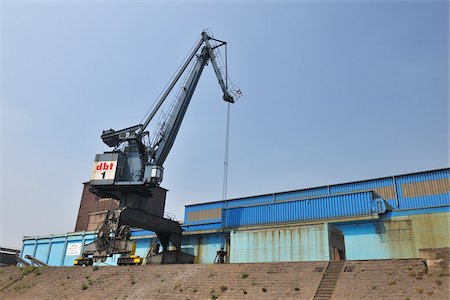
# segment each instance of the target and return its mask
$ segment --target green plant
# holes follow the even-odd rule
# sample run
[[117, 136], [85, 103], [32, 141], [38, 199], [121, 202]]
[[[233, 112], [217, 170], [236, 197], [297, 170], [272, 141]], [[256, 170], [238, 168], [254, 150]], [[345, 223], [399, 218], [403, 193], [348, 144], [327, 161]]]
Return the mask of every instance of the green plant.
[[37, 268], [36, 266], [33, 266], [29, 267], [21, 268], [22, 275], [25, 276], [31, 273], [32, 272], [34, 272]]
[[249, 273], [243, 272], [242, 273], [242, 279], [244, 279], [248, 278], [249, 275], [247, 274]]
[[213, 300], [217, 299], [218, 297], [218, 296], [213, 288], [210, 292], [211, 298]]
[[84, 282], [83, 281], [81, 288], [83, 290], [84, 290], [88, 289], [88, 285]]

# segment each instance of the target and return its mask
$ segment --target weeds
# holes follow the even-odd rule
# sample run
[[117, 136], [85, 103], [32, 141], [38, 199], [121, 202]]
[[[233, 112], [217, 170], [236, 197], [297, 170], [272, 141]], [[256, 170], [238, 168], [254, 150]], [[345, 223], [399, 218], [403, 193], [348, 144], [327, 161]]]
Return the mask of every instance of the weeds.
[[81, 288], [83, 290], [84, 290], [88, 289], [88, 285], [84, 282], [83, 281]]
[[22, 276], [25, 276], [36, 270], [37, 268], [36, 266], [32, 266], [30, 267], [25, 267], [21, 269], [22, 273]]
[[210, 292], [211, 296], [211, 299], [214, 300], [218, 298], [218, 296], [213, 288]]
[[242, 272], [242, 277], [240, 278], [244, 279], [248, 278], [249, 274], [248, 276], [248, 273], [244, 272]]

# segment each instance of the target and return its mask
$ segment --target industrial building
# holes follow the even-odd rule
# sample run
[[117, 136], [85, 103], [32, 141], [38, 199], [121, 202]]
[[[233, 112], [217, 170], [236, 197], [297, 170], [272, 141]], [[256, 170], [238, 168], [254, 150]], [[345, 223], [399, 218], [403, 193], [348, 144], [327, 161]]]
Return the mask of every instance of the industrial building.
[[[183, 228], [182, 251], [195, 255], [195, 263], [213, 263], [217, 251], [223, 246], [227, 252], [226, 260], [230, 263], [349, 260], [419, 258], [419, 249], [432, 249], [450, 247], [450, 168], [440, 169], [374, 179], [234, 199], [186, 205]], [[81, 231], [65, 234], [30, 237], [24, 237], [21, 256], [30, 255], [53, 266], [72, 266], [74, 260], [83, 250], [84, 245], [93, 241], [96, 235], [95, 231]], [[136, 241], [136, 255], [145, 256], [155, 236], [153, 232], [137, 229], [132, 231], [132, 239]], [[117, 257], [107, 259], [106, 264], [114, 265]], [[86, 226], [87, 218], [82, 220]]]

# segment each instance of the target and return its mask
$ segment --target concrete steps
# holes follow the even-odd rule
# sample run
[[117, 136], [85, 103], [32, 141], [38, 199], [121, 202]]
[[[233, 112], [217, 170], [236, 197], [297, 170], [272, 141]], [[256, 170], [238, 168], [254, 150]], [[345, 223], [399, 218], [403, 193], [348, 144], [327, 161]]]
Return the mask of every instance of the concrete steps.
[[330, 261], [327, 267], [317, 290], [314, 297], [314, 300], [326, 300], [330, 299], [333, 295], [336, 286], [341, 272], [342, 272], [345, 261]]

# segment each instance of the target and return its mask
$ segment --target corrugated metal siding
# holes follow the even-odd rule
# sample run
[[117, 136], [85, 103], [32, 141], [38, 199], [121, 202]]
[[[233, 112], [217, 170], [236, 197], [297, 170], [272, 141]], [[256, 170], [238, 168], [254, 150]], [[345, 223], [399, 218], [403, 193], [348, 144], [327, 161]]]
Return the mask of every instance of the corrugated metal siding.
[[275, 198], [275, 201], [279, 201], [296, 200], [300, 199], [318, 197], [323, 196], [327, 196], [328, 194], [328, 188], [329, 187], [325, 186], [324, 187], [314, 188], [302, 190], [293, 191], [281, 193], [278, 193], [274, 194]]
[[182, 226], [183, 230], [188, 231], [196, 231], [215, 230], [223, 228], [221, 220], [218, 222], [211, 223], [205, 224], [185, 225]]
[[[216, 221], [221, 222], [221, 212], [217, 215], [217, 211], [222, 209], [224, 202], [219, 200], [218, 202], [206, 203], [202, 204], [190, 205], [185, 206], [185, 213], [184, 215], [185, 225], [190, 225], [206, 223], [210, 223]], [[217, 217], [212, 219], [211, 220], [211, 216]]]
[[[405, 209], [438, 206], [441, 205], [450, 205], [449, 194], [450, 187], [448, 182], [449, 174], [449, 168], [440, 170], [423, 172], [408, 175], [394, 176], [377, 179], [319, 187], [251, 197], [186, 206], [185, 220], [187, 225], [214, 223], [209, 229], [217, 228], [219, 219], [209, 219], [205, 217], [188, 218], [189, 214], [201, 210], [210, 210], [220, 208], [228, 209], [232, 208], [248, 206], [253, 206], [272, 203], [322, 197], [329, 195], [335, 195], [367, 191], [374, 191], [380, 196], [394, 209]], [[222, 224], [226, 223], [226, 216], [222, 213]]]
[[360, 182], [350, 183], [335, 185], [330, 186], [330, 194], [333, 195], [353, 192], [366, 191], [373, 190], [385, 200], [393, 207], [396, 207], [395, 198], [395, 192], [393, 178], [391, 177], [386, 178], [364, 181]]
[[450, 205], [450, 184], [449, 180], [450, 176], [448, 169], [421, 173], [396, 177], [396, 183], [400, 209], [404, 209]]
[[221, 219], [221, 213], [222, 209], [220, 208], [215, 208], [211, 209], [208, 209], [196, 211], [189, 212], [187, 215], [187, 221], [188, 223], [192, 223], [197, 221], [216, 220]]
[[247, 206], [261, 204], [273, 202], [274, 198], [273, 195], [261, 195], [263, 196], [259, 196], [251, 197], [234, 199], [230, 201], [225, 201], [225, 208], [229, 208], [241, 206]]
[[390, 259], [419, 258], [419, 249], [432, 248], [443, 248], [450, 247], [450, 237], [449, 233], [450, 219], [450, 212], [432, 213], [423, 213], [415, 215], [413, 211], [407, 211], [413, 214], [403, 214], [397, 217], [396, 216], [370, 222], [356, 222], [336, 225], [344, 234], [346, 254], [347, 260]]
[[225, 227], [230, 228], [253, 225], [290, 222], [311, 220], [328, 219], [343, 217], [370, 215], [372, 214], [373, 194], [372, 192], [357, 193], [302, 200], [277, 203], [268, 204], [256, 206], [232, 208], [225, 210]]
[[[83, 232], [79, 232], [56, 237], [52, 236], [44, 236], [31, 239], [25, 239], [22, 246], [21, 257], [24, 259], [26, 255], [30, 255], [39, 259], [47, 263], [51, 266], [73, 266], [73, 262], [79, 256], [75, 255], [70, 256], [66, 255], [68, 246], [72, 244], [81, 243], [83, 249], [85, 245], [93, 241], [96, 235], [94, 234], [86, 234]], [[218, 233], [220, 234], [207, 234], [191, 236], [182, 236], [182, 251], [192, 254], [196, 256], [195, 263], [213, 263], [217, 251], [223, 246], [225, 247], [228, 234]], [[147, 236], [152, 232], [141, 230], [133, 231], [133, 239], [136, 243], [136, 250], [135, 254], [144, 258], [147, 254], [150, 246], [155, 239], [141, 236]], [[116, 265], [117, 261], [118, 255], [114, 255], [106, 260], [106, 264], [111, 265]], [[163, 249], [160, 246], [160, 251]]]
[[230, 235], [230, 262], [235, 263], [268, 262], [295, 261], [321, 261], [329, 259], [328, 231], [326, 223], [325, 224], [315, 225], [291, 227], [272, 229], [253, 230], [241, 231], [232, 231]]

